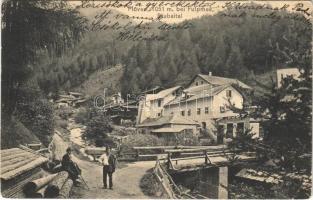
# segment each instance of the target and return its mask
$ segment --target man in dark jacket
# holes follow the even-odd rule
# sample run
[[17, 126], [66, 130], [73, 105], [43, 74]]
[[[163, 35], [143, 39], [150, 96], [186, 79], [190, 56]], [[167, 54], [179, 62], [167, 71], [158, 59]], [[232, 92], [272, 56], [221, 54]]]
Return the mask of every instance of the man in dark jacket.
[[74, 184], [77, 184], [77, 180], [79, 175], [81, 174], [81, 170], [80, 169], [75, 162], [72, 161], [71, 148], [67, 148], [66, 153], [63, 157], [61, 162], [63, 170], [67, 171], [69, 173], [69, 177], [73, 180]]
[[103, 182], [105, 190], [107, 187], [107, 175], [109, 178], [109, 188], [112, 189], [113, 189], [113, 182], [112, 178], [114, 171], [115, 173], [116, 163], [116, 159], [114, 155], [110, 153], [112, 152], [111, 151], [109, 147], [106, 147], [106, 152], [102, 155], [101, 155], [100, 159], [99, 159], [103, 166]]

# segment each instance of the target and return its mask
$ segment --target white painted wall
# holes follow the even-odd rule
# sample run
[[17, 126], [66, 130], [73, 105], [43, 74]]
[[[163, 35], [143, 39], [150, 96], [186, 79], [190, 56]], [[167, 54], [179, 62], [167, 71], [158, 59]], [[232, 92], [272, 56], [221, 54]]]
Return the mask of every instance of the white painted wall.
[[[210, 118], [210, 114], [212, 111], [212, 98], [208, 97], [202, 99], [191, 101], [184, 102], [180, 104], [175, 104], [166, 106], [164, 109], [164, 116], [167, 116], [172, 114], [181, 116], [195, 121], [201, 123], [201, 122], [210, 121], [211, 117]], [[205, 114], [205, 107], [208, 107], [209, 111], [209, 113]], [[200, 114], [197, 114], [197, 108], [200, 108], [201, 110]], [[186, 112], [184, 116], [182, 116], [181, 111], [182, 111]], [[192, 111], [191, 112], [190, 115], [188, 115], [188, 110]]]
[[145, 119], [150, 118], [156, 118], [161, 117], [157, 115], [160, 114], [162, 117], [164, 114], [164, 105], [176, 98], [176, 96], [171, 93], [172, 94], [169, 94], [163, 98], [160, 98], [161, 102], [160, 108], [158, 105], [158, 99], [155, 98], [155, 94], [149, 94], [145, 96], [145, 99], [140, 100], [139, 104], [138, 115], [140, 118], [138, 121], [138, 123], [140, 123], [144, 121]]
[[287, 77], [288, 76], [293, 76], [294, 79], [299, 80], [299, 77], [301, 73], [300, 72], [298, 68], [287, 68], [285, 69], [278, 69], [277, 72], [277, 86], [278, 88], [281, 87], [281, 83], [282, 79]]
[[[242, 108], [243, 100], [243, 96], [232, 87], [230, 86], [223, 91], [217, 95], [213, 97], [209, 97], [203, 98], [196, 100], [184, 102], [177, 104], [167, 105], [164, 109], [164, 116], [171, 115], [171, 114], [178, 115], [182, 116], [181, 111], [185, 111], [185, 116], [182, 117], [188, 118], [200, 123], [203, 122], [211, 122], [211, 118], [218, 118], [222, 117], [235, 116], [239, 114], [233, 112], [233, 111], [229, 110], [223, 113], [221, 112], [220, 107], [223, 106], [228, 105], [226, 94], [226, 90], [231, 90], [232, 92], [231, 102], [235, 104], [238, 108]], [[205, 113], [205, 108], [208, 107], [210, 113]], [[197, 108], [200, 108], [200, 114], [197, 113]], [[191, 116], [188, 115], [189, 108], [191, 111]]]
[[[223, 91], [218, 94], [214, 96], [213, 101], [213, 105], [212, 116], [213, 118], [217, 118], [233, 116], [239, 115], [238, 114], [226, 108], [227, 105], [229, 105], [228, 99], [226, 95], [227, 90], [230, 90], [232, 94], [232, 97], [230, 98], [230, 102], [236, 106], [238, 108], [242, 108], [243, 106], [243, 98], [241, 94], [235, 89], [232, 87], [230, 86], [226, 88]], [[225, 108], [225, 112], [221, 112], [220, 106], [224, 106]]]

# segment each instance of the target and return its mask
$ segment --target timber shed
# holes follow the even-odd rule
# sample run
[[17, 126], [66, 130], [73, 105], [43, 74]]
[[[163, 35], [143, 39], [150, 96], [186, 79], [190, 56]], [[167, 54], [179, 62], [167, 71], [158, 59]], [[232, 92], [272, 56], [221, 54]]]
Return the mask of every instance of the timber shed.
[[42, 177], [48, 174], [40, 167], [47, 162], [48, 162], [48, 158], [47, 158], [40, 154], [32, 150], [25, 147], [18, 148], [4, 149], [0, 151], [1, 161], [1, 172], [0, 176], [1, 180], [1, 193], [3, 197], [10, 198], [25, 198], [22, 191], [23, 186], [28, 182]]

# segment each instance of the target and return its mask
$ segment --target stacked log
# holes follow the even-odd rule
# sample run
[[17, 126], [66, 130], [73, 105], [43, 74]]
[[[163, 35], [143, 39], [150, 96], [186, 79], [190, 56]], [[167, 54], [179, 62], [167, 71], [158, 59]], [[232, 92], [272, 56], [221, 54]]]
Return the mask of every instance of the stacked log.
[[34, 194], [32, 193], [36, 193], [39, 190], [45, 186], [54, 179], [57, 175], [58, 174], [54, 174], [50, 175], [43, 177], [42, 178], [31, 181], [26, 184], [25, 185], [23, 188], [23, 192], [28, 196]]
[[55, 174], [50, 175], [34, 180], [30, 181], [24, 185], [23, 190], [23, 192], [26, 198], [69, 198], [71, 190], [73, 186], [73, 182], [69, 177], [68, 172], [64, 171], [61, 172], [57, 174]]
[[41, 154], [21, 145], [20, 148], [5, 149], [0, 151], [1, 162], [1, 193], [4, 197], [9, 198], [41, 198], [45, 197], [52, 198], [68, 198], [73, 185], [73, 181], [69, 179], [68, 172], [63, 171], [59, 173], [55, 174], [49, 174], [41, 168], [44, 166], [42, 165], [47, 163], [48, 159]]
[[62, 188], [65, 183], [68, 179], [68, 172], [64, 171], [63, 171], [59, 173], [58, 174], [51, 182], [47, 187], [44, 192], [44, 197], [47, 198], [57, 198], [59, 196], [61, 188]]
[[23, 189], [24, 185], [33, 180], [41, 178], [43, 175], [43, 170], [42, 172], [40, 168], [35, 168], [22, 175], [16, 179], [12, 180], [4, 181], [0, 182], [2, 183], [1, 193], [3, 197], [8, 198], [25, 198], [25, 193], [24, 195]]
[[70, 197], [71, 190], [73, 186], [73, 181], [71, 179], [67, 179], [67, 180], [62, 187], [59, 193], [58, 198], [59, 199], [66, 199]]

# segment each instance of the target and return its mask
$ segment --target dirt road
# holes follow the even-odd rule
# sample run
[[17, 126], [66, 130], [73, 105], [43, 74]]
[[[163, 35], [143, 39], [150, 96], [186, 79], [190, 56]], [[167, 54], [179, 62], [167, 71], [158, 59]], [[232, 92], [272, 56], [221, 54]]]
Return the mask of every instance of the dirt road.
[[[152, 198], [154, 197], [147, 196], [143, 193], [140, 187], [140, 181], [149, 169], [153, 168], [155, 164], [155, 161], [146, 161], [130, 163], [118, 163], [118, 168], [113, 176], [113, 190], [103, 189], [102, 176], [102, 166], [95, 162], [88, 161], [82, 160], [74, 156], [73, 159], [79, 166], [82, 170], [82, 176], [89, 186], [90, 190], [86, 189], [83, 184], [74, 188], [72, 193], [71, 198], [86, 198], [90, 199], [95, 198], [115, 198], [133, 198], [137, 199]], [[58, 148], [58, 157], [64, 154], [66, 149], [68, 146], [66, 142], [59, 136], [55, 134], [54, 138], [56, 142], [57, 150]]]
[[140, 186], [140, 181], [142, 177], [146, 174], [146, 171], [150, 169], [154, 166], [155, 162], [138, 162], [127, 164], [121, 164], [127, 166], [123, 166], [119, 169], [113, 174], [113, 178], [114, 190], [103, 189], [102, 176], [102, 166], [88, 161], [79, 160], [77, 159], [76, 161], [81, 168], [83, 177], [89, 186], [90, 190], [88, 190], [82, 186], [78, 187], [74, 187], [73, 192], [71, 198], [134, 198], [138, 199], [147, 198], [153, 198], [148, 196], [147, 196], [141, 191]]

